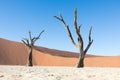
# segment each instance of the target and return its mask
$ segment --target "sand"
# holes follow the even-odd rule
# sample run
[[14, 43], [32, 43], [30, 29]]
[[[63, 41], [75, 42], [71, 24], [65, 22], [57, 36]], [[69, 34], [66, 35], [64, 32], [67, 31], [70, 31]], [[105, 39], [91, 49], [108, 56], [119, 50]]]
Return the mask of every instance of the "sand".
[[72, 67], [61, 67], [55, 66], [57, 67], [53, 67], [47, 66], [49, 67], [41, 66], [28, 67], [22, 66], [0, 66], [0, 80], [120, 80], [120, 68], [111, 68], [103, 67], [105, 68], [95, 67], [87, 67], [80, 69]]
[[[53, 49], [46, 48], [38, 46], [36, 46], [33, 51], [33, 64], [36, 66], [69, 66], [74, 67], [76, 65], [78, 58], [78, 54], [76, 53], [66, 51], [62, 51]], [[0, 65], [24, 65], [24, 66], [26, 65], [28, 49], [27, 48], [25, 45], [19, 42], [12, 41], [0, 38]], [[85, 58], [85, 67], [120, 67], [120, 55], [118, 56], [100, 56], [87, 54]]]
[[26, 46], [23, 44], [19, 42], [12, 41], [0, 38], [0, 80], [120, 80], [120, 55], [118, 56], [100, 56], [87, 54], [85, 58], [85, 68], [80, 69], [73, 67], [76, 65], [78, 58], [78, 54], [76, 53], [66, 51], [62, 51], [53, 49], [46, 48], [38, 46], [34, 47], [33, 54], [33, 61], [34, 67], [26, 67], [27, 55], [28, 50]]

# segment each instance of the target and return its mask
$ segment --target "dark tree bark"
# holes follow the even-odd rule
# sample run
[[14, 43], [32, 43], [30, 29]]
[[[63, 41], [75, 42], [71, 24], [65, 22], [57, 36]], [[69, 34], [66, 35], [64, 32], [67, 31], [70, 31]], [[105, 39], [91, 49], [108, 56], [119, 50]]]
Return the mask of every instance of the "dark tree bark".
[[32, 49], [34, 48], [29, 48], [29, 51], [28, 56], [29, 54], [27, 61], [27, 66], [33, 66], [32, 59]]
[[55, 16], [54, 17], [63, 23], [64, 26], [66, 30], [71, 41], [74, 46], [80, 50], [78, 63], [77, 64], [77, 68], [84, 67], [84, 59], [87, 52], [93, 42], [92, 38], [91, 40], [91, 36], [92, 26], [89, 31], [89, 37], [88, 35], [89, 42], [86, 48], [85, 49], [84, 51], [84, 43], [81, 35], [80, 32], [81, 24], [79, 27], [77, 24], [77, 9], [75, 9], [74, 14], [74, 26], [78, 41], [78, 43], [77, 45], [73, 38], [70, 30], [69, 27], [65, 22], [61, 14], [60, 15], [59, 17]]
[[29, 49], [28, 54], [27, 62], [27, 66], [33, 66], [32, 59], [32, 53], [35, 42], [39, 39], [40, 39], [41, 34], [45, 31], [44, 30], [42, 31], [41, 32], [37, 37], [33, 37], [32, 39], [31, 32], [29, 30], [29, 39], [23, 38], [22, 41], [28, 48]]

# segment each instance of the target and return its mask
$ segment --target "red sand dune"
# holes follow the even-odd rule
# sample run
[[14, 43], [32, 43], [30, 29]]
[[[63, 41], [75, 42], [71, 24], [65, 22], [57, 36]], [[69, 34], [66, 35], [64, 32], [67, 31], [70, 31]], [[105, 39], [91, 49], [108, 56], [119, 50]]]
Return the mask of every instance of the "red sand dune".
[[[33, 61], [34, 65], [47, 66], [75, 66], [77, 62], [78, 58], [78, 54], [76, 53], [64, 51], [57, 50], [45, 48], [43, 47], [36, 46], [33, 51]], [[26, 64], [27, 54], [28, 51], [26, 46], [24, 44], [17, 42], [7, 40], [0, 38], [0, 64], [3, 65], [24, 65]], [[91, 55], [87, 55], [85, 59], [85, 66], [100, 67], [120, 67], [120, 56], [99, 56]]]

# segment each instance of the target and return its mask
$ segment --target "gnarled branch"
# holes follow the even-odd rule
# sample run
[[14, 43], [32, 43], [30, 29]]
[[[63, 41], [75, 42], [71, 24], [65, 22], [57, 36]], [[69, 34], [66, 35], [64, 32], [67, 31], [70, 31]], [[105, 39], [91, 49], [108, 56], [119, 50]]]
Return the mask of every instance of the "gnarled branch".
[[85, 55], [93, 42], [92, 38], [91, 40], [91, 35], [92, 27], [91, 25], [89, 32], [89, 37], [88, 35], [89, 42], [84, 52]]
[[29, 40], [27, 38], [23, 38], [22, 41], [26, 46], [27, 46], [31, 45], [29, 44]]
[[54, 17], [62, 22], [64, 26], [67, 31], [69, 37], [71, 41], [76, 48], [80, 48], [79, 47], [75, 42], [73, 38], [70, 30], [68, 24], [67, 26], [61, 14], [60, 15], [59, 17], [55, 16]]
[[74, 14], [74, 26], [76, 33], [77, 36], [79, 41], [78, 40], [79, 46], [79, 48], [83, 50], [83, 41], [82, 37], [80, 33], [80, 27], [77, 26], [77, 9], [75, 9]]

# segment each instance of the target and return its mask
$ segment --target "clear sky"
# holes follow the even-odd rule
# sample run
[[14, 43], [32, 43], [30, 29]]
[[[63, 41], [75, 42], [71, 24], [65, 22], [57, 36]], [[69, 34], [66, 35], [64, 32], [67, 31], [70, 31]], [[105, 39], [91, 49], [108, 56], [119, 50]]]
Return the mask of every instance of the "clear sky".
[[28, 37], [28, 31], [30, 30], [34, 36], [38, 35], [44, 28], [46, 30], [45, 31], [41, 37], [41, 39], [36, 42], [36, 46], [37, 45], [54, 49], [65, 50], [67, 51], [78, 52], [78, 51], [72, 44], [67, 35], [67, 33], [62, 24], [52, 16], [56, 16], [60, 13], [62, 14], [67, 24], [69, 24], [71, 31], [73, 34], [74, 38], [76, 38], [76, 36], [74, 33], [73, 23], [74, 13], [74, 8], [77, 8], [78, 12], [78, 24], [81, 25], [82, 23], [81, 32], [82, 36], [85, 42], [85, 48], [88, 42], [88, 35], [89, 29], [91, 25], [93, 26], [92, 37], [94, 41], [91, 47], [88, 52], [88, 53], [98, 55], [120, 55], [120, 0], [0, 0], [0, 37], [3, 38], [15, 41], [21, 42], [22, 37]]

